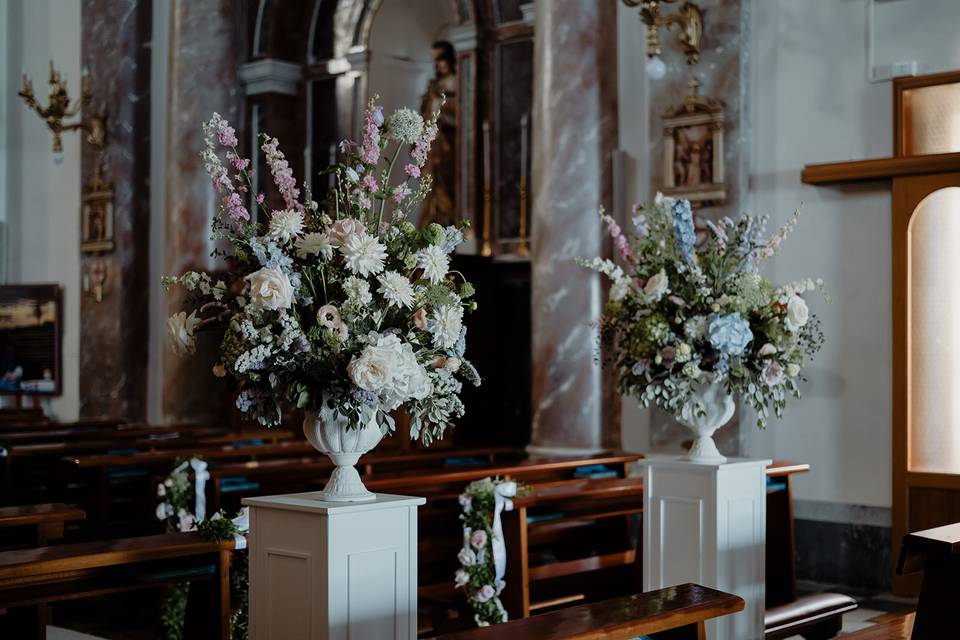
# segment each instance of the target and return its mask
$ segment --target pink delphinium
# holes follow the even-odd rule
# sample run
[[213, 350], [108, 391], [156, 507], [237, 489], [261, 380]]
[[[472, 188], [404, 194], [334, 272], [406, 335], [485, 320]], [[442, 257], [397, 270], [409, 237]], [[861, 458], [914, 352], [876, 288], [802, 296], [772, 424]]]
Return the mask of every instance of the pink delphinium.
[[398, 205], [402, 203], [405, 198], [411, 195], [412, 191], [406, 183], [402, 183], [394, 188], [392, 192], [392, 199], [394, 203]]
[[264, 134], [262, 148], [264, 152], [267, 164], [285, 204], [285, 208], [290, 209], [301, 210], [302, 206], [298, 201], [300, 193], [296, 186], [296, 180], [293, 176], [293, 172], [283, 154], [279, 149], [279, 141]]
[[380, 128], [383, 124], [382, 107], [374, 104], [372, 99], [368, 104], [364, 114], [364, 129], [360, 153], [361, 159], [370, 164], [375, 164], [379, 161], [381, 152], [380, 143]]
[[411, 163], [407, 163], [404, 168], [406, 175], [412, 178], [419, 178], [421, 175], [421, 169], [416, 165]]

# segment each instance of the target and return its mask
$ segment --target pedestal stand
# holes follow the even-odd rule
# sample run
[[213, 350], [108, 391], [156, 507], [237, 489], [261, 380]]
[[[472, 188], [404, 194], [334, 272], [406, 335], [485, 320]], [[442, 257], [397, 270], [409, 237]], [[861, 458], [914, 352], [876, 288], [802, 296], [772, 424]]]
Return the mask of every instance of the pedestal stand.
[[687, 582], [694, 582], [741, 596], [746, 602], [745, 611], [707, 623], [707, 637], [719, 640], [761, 640], [764, 636], [765, 574], [766, 469], [771, 460], [732, 458], [723, 463], [692, 463], [682, 459], [652, 456], [639, 462], [644, 468], [643, 574], [645, 590], [659, 589]]
[[355, 638], [415, 640], [417, 619], [417, 506], [425, 503], [425, 498], [380, 494], [372, 501], [351, 503], [318, 501], [319, 492], [277, 496], [246, 498], [241, 502], [250, 508], [249, 593], [250, 597], [250, 640], [344, 640]]

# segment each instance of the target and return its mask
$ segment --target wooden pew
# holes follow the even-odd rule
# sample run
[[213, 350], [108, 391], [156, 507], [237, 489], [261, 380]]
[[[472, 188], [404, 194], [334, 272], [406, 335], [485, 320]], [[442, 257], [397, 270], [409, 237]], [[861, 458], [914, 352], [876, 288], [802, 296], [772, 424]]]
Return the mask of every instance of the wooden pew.
[[564, 609], [527, 618], [512, 620], [502, 624], [439, 636], [443, 640], [625, 640], [649, 635], [654, 638], [669, 638], [673, 640], [703, 640], [705, 636], [705, 621], [714, 618], [742, 611], [745, 605], [743, 599], [735, 595], [689, 583], [673, 587]]
[[45, 638], [44, 606], [59, 601], [159, 587], [183, 581], [191, 582], [184, 639], [228, 640], [230, 609], [229, 577], [230, 555], [235, 546], [234, 541], [208, 542], [191, 533], [173, 533], [160, 535], [0, 552], [0, 607], [9, 610], [0, 617], [0, 638]]
[[82, 510], [60, 503], [45, 503], [41, 504], [0, 508], [0, 529], [7, 529], [23, 527], [31, 527], [36, 529], [31, 537], [33, 546], [44, 546], [50, 542], [63, 538], [65, 522], [84, 520], [86, 515]]
[[834, 637], [842, 629], [842, 615], [857, 608], [856, 600], [846, 595], [835, 593], [819, 593], [798, 597], [796, 582], [796, 545], [792, 493], [792, 478], [795, 474], [809, 472], [810, 464], [776, 460], [767, 469], [768, 486], [767, 491], [766, 589], [765, 640], [776, 640], [802, 634], [809, 640]]
[[902, 575], [923, 571], [923, 578], [912, 634], [913, 640], [929, 640], [959, 636], [956, 606], [960, 603], [960, 523], [948, 525], [908, 534], [904, 537], [898, 562], [897, 573]]
[[[509, 578], [501, 599], [511, 619], [526, 617], [537, 611], [581, 601], [588, 601], [632, 591], [641, 583], [640, 564], [636, 549], [639, 532], [639, 516], [643, 510], [642, 478], [572, 479], [534, 485], [530, 493], [514, 499], [514, 509], [501, 515], [508, 556], [506, 573]], [[560, 547], [573, 550], [571, 556], [559, 555]], [[538, 549], [547, 559], [536, 559]], [[636, 524], [631, 531], [631, 516]]]
[[915, 613], [910, 613], [896, 618], [896, 619], [841, 636], [842, 640], [911, 640], [915, 619]]

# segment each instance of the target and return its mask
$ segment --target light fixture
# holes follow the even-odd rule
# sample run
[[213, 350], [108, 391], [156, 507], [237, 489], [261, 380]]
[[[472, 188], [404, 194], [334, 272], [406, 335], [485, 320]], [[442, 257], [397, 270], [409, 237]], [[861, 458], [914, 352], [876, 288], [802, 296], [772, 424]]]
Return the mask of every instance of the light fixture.
[[79, 114], [82, 107], [88, 103], [92, 97], [87, 76], [83, 79], [80, 98], [72, 103], [68, 94], [66, 82], [50, 61], [50, 67], [48, 100], [46, 106], [41, 106], [36, 100], [31, 80], [24, 72], [22, 88], [18, 93], [28, 107], [34, 110], [46, 124], [53, 136], [53, 151], [55, 156], [62, 157], [62, 133], [74, 130], [81, 129], [87, 132], [87, 141], [101, 150], [104, 144], [105, 124], [102, 117], [94, 116], [65, 124], [63, 121]]
[[640, 18], [647, 26], [647, 73], [651, 78], [658, 79], [665, 75], [666, 67], [660, 57], [661, 52], [658, 31], [659, 27], [670, 27], [676, 25], [678, 29], [678, 37], [686, 58], [687, 64], [692, 65], [698, 62], [702, 47], [703, 23], [703, 14], [699, 6], [691, 2], [685, 2], [676, 14], [666, 15], [661, 14], [661, 4], [673, 4], [679, 0], [623, 0], [624, 4], [631, 7], [640, 7]]

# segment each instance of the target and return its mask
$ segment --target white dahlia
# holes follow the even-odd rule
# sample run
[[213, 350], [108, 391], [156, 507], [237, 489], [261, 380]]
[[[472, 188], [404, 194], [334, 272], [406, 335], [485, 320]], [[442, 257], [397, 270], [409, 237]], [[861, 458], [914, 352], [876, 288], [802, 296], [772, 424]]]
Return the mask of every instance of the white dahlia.
[[415, 297], [414, 290], [408, 279], [403, 275], [394, 271], [387, 271], [377, 278], [381, 285], [378, 290], [388, 302], [388, 306], [393, 305], [399, 307], [412, 308]]
[[424, 277], [434, 284], [440, 283], [447, 274], [449, 267], [449, 257], [439, 245], [429, 245], [417, 253], [417, 266], [422, 269]]
[[463, 309], [460, 305], [446, 305], [433, 311], [430, 318], [429, 329], [432, 336], [434, 347], [445, 349], [453, 348], [460, 336], [462, 327]]
[[346, 260], [346, 265], [349, 270], [365, 277], [383, 271], [384, 261], [387, 256], [386, 247], [378, 241], [377, 237], [368, 234], [364, 232], [350, 236], [340, 248], [341, 252]]
[[273, 212], [269, 224], [269, 236], [277, 240], [283, 244], [290, 242], [294, 237], [298, 236], [302, 233], [304, 226], [304, 218], [302, 212], [292, 209], [278, 210]]
[[331, 259], [333, 254], [333, 246], [330, 241], [328, 234], [314, 232], [307, 234], [296, 240], [295, 245], [298, 256], [303, 259], [310, 255], [320, 255], [327, 260]]

